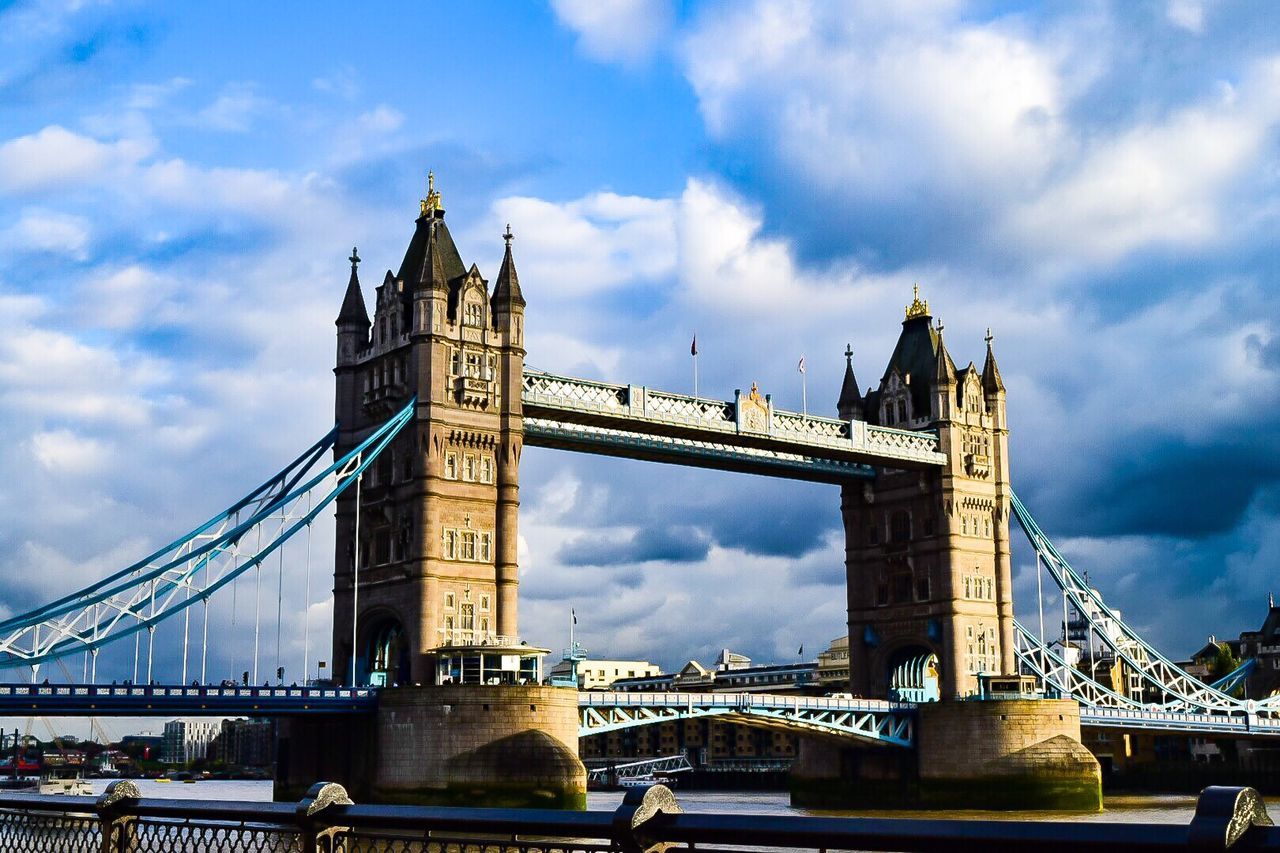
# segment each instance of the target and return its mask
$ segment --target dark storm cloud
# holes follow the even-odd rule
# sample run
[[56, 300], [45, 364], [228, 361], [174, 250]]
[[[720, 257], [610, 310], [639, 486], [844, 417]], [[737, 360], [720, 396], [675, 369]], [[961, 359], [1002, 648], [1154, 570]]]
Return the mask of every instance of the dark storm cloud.
[[594, 565], [604, 566], [654, 561], [673, 562], [696, 562], [705, 559], [711, 547], [710, 537], [697, 528], [685, 525], [666, 527], [645, 527], [629, 537], [621, 538], [608, 534], [594, 534], [582, 536], [567, 543], [560, 550], [558, 558], [569, 566]]
[[1093, 474], [1069, 489], [1031, 489], [1035, 500], [1040, 500], [1052, 518], [1052, 529], [1061, 535], [1157, 535], [1181, 539], [1206, 539], [1235, 529], [1260, 493], [1275, 486], [1280, 477], [1280, 465], [1261, 441], [1256, 447], [1222, 443], [1194, 444], [1179, 438], [1131, 434], [1115, 443], [1116, 452], [1096, 457], [1087, 463]]

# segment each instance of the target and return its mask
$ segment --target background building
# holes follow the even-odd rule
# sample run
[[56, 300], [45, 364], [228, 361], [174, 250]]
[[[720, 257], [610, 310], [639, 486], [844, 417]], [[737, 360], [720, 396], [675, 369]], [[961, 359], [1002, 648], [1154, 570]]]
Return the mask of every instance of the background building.
[[[577, 663], [577, 677], [579, 690], [597, 690], [609, 688], [617, 679], [654, 676], [660, 674], [660, 667], [647, 661], [625, 660], [579, 659]], [[574, 661], [566, 659], [560, 661], [551, 668], [548, 674], [553, 679], [567, 678], [572, 674]]]
[[171, 764], [188, 764], [195, 760], [205, 758], [210, 744], [220, 730], [218, 721], [177, 719], [165, 723], [163, 734], [161, 761]]

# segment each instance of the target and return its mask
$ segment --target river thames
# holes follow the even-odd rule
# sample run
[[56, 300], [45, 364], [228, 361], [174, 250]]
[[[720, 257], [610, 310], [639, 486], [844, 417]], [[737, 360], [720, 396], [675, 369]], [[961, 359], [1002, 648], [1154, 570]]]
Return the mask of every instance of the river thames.
[[[1067, 820], [1125, 822], [1189, 823], [1194, 813], [1196, 797], [1187, 795], [1115, 795], [1105, 797], [1105, 811], [1096, 813], [1033, 811], [989, 811], [979, 810], [933, 811], [910, 810], [898, 811], [823, 811], [792, 808], [785, 792], [677, 791], [677, 798], [685, 811], [777, 815], [788, 814], [836, 816], [858, 816], [1019, 820]], [[193, 783], [135, 780], [144, 796], [180, 799], [265, 801], [271, 799], [272, 783], [261, 781], [204, 781]], [[623, 792], [588, 792], [587, 804], [589, 810], [613, 810], [621, 802]], [[1280, 817], [1280, 798], [1268, 798], [1268, 807], [1274, 817]], [[111, 780], [90, 780], [96, 793], [100, 793]]]

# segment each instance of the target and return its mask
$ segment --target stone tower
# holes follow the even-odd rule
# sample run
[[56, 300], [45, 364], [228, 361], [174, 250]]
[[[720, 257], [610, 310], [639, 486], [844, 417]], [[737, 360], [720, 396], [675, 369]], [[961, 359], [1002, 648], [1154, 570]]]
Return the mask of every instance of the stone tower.
[[387, 271], [376, 292], [373, 320], [368, 317], [357, 273], [358, 256], [353, 250], [351, 274], [337, 324], [336, 417], [340, 432], [335, 453], [341, 457], [416, 395], [415, 419], [365, 473], [359, 489], [359, 536], [356, 532], [357, 489], [353, 485], [336, 502], [333, 677], [344, 682], [352, 680], [353, 604], [355, 608], [355, 683], [428, 683], [433, 676], [432, 648], [513, 643], [517, 634], [517, 542], [518, 470], [522, 441], [521, 390], [524, 359], [524, 306], [507, 231], [505, 255], [492, 293], [476, 266], [465, 267], [445, 222], [443, 204], [432, 182], [398, 273]]
[[[946, 463], [941, 469], [924, 472], [880, 469], [873, 483], [842, 486], [842, 515], [845, 528], [851, 686], [858, 695], [884, 697], [896, 685], [918, 690], [921, 673], [936, 674], [937, 691], [942, 699], [976, 693], [979, 673], [1005, 674], [1015, 672], [1009, 529], [1009, 470], [1005, 391], [988, 336], [985, 366], [957, 369], [943, 341], [942, 326], [934, 327], [927, 303], [919, 300], [918, 287], [890, 361], [877, 387], [861, 395], [848, 349], [846, 371], [838, 406], [840, 416], [904, 430], [937, 432]], [[904, 698], [934, 698], [907, 693]]]

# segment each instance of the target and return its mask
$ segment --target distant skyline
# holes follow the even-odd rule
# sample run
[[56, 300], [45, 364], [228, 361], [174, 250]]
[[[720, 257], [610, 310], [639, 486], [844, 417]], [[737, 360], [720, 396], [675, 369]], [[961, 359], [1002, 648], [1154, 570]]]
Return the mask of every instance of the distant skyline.
[[[279, 6], [239, 3], [199, 6], [66, 0], [0, 4], [0, 483], [0, 612], [15, 613], [126, 565], [242, 494], [329, 428], [333, 418], [333, 327], [356, 244], [367, 301], [386, 268], [398, 268], [432, 169], [463, 259], [494, 281], [508, 221], [527, 307], [529, 366], [579, 376], [691, 392], [690, 340], [697, 332], [700, 394], [727, 398], [755, 382], [783, 408], [801, 409], [803, 356], [809, 412], [834, 415], [847, 343], [862, 386], [878, 383], [917, 282], [960, 366], [981, 359], [989, 326], [1008, 392], [1014, 486], [1066, 554], [1137, 628], [1173, 658], [1262, 623], [1269, 591], [1280, 591], [1280, 264], [1280, 33], [1273, 4], [1261, 2], [755, 2], [581, 1]], [[731, 648], [764, 663], [815, 655], [845, 631], [843, 547], [836, 488], [531, 449], [521, 468], [521, 633], [534, 644], [564, 648], [573, 606], [579, 639], [596, 657], [644, 657], [669, 668]], [[300, 562], [289, 565], [282, 659], [297, 679], [305, 618], [311, 620], [311, 662], [328, 659], [331, 520], [314, 547], [316, 602], [302, 614]], [[253, 648], [243, 604], [233, 633], [229, 603], [214, 607], [210, 679], [238, 676]], [[1024, 617], [1035, 611], [1035, 569], [1025, 548], [1015, 562], [1015, 598]], [[265, 577], [262, 671], [274, 671], [274, 567]], [[181, 638], [170, 631], [156, 644], [160, 671], [173, 668]]]

